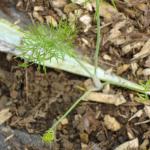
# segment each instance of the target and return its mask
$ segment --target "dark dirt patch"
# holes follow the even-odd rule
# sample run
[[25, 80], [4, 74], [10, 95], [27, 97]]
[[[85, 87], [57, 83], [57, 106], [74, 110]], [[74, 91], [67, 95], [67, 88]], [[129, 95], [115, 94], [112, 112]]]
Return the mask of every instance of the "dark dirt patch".
[[[8, 63], [11, 64], [11, 67], [2, 68], [1, 73], [7, 74], [1, 81], [1, 93], [0, 102], [6, 99], [1, 107], [4, 108], [9, 107], [13, 115], [7, 123], [11, 127], [20, 129], [25, 130], [29, 133], [34, 133], [41, 134], [51, 126], [53, 122], [56, 118], [64, 113], [67, 109], [83, 92], [78, 88], [79, 86], [83, 87], [83, 82], [85, 79], [59, 71], [48, 69], [46, 74], [37, 72], [34, 66], [27, 69], [21, 69], [16, 65], [21, 61], [16, 61], [9, 62], [5, 59], [6, 55], [1, 53], [1, 56], [6, 64]], [[130, 122], [128, 120], [138, 109], [142, 109], [142, 105], [135, 102], [131, 104], [130, 99], [125, 105], [117, 107], [109, 105], [103, 104], [92, 103], [88, 103], [82, 102], [68, 117], [68, 124], [59, 127], [57, 132], [57, 136], [58, 142], [53, 145], [53, 149], [56, 150], [56, 147], [63, 150], [80, 149], [86, 145], [87, 149], [91, 149], [95, 146], [104, 149], [112, 149], [124, 142], [128, 140], [127, 130], [128, 130], [132, 133], [134, 137], [138, 137], [142, 144], [144, 137], [144, 133], [149, 132], [149, 124], [139, 125], [141, 126], [135, 126], [134, 123], [139, 121], [143, 121], [147, 118], [143, 117], [139, 119], [135, 119]], [[114, 117], [122, 124], [122, 128], [118, 131], [114, 132], [107, 130], [104, 124], [103, 119], [106, 114], [108, 114]], [[9, 74], [9, 78], [4, 78]], [[33, 147], [29, 142], [28, 144], [32, 147]]]

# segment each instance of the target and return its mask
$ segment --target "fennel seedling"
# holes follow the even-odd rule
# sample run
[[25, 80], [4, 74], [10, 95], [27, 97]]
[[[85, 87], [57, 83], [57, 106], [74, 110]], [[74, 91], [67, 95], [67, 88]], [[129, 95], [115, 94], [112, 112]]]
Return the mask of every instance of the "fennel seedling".
[[[53, 68], [55, 68], [63, 70], [86, 77], [92, 77], [93, 74], [95, 69], [94, 67], [86, 62], [81, 60], [81, 59], [76, 58], [76, 54], [74, 52], [72, 47], [68, 54], [64, 55], [67, 52], [65, 48], [63, 52], [61, 50], [61, 46], [62, 46], [62, 50], [64, 47], [63, 43], [64, 44], [66, 45], [70, 39], [66, 38], [70, 33], [70, 27], [66, 26], [65, 30], [62, 28], [60, 28], [64, 25], [60, 25], [59, 28], [62, 33], [65, 33], [66, 37], [61, 34], [59, 34], [59, 30], [52, 28], [53, 32], [63, 36], [59, 36], [62, 45], [61, 45], [58, 50], [57, 45], [46, 43], [52, 40], [54, 44], [57, 40], [56, 39], [49, 36], [50, 31], [51, 27], [46, 27], [46, 35], [45, 33], [38, 37], [39, 39], [37, 42], [37, 38], [33, 38], [33, 43], [34, 43], [36, 47], [32, 47], [31, 43], [32, 43], [32, 39], [30, 42], [30, 35], [32, 38], [32, 30], [22, 33], [16, 26], [5, 20], [1, 19], [0, 20], [0, 26], [1, 30], [0, 35], [0, 41], [1, 51], [8, 52], [18, 56], [23, 48], [23, 52], [20, 56], [28, 61], [28, 59], [34, 63], [39, 63], [47, 66]], [[133, 90], [146, 94], [150, 94], [149, 88], [146, 88], [142, 85], [137, 84], [122, 78], [113, 74], [111, 74], [98, 67], [96, 72], [97, 74], [98, 79], [102, 80], [115, 85]], [[44, 134], [43, 139], [47, 142], [54, 140], [55, 134], [55, 130], [52, 125], [52, 130], [49, 130]], [[23, 43], [18, 47], [18, 51], [14, 49], [16, 46], [20, 44], [20, 40], [21, 40], [23, 36], [26, 40], [27, 44], [24, 45]], [[44, 50], [43, 46], [45, 46], [46, 44], [47, 52], [50, 54], [52, 49], [53, 55], [48, 54], [49, 57], [48, 59], [47, 56]], [[49, 48], [48, 45], [50, 46], [55, 46], [58, 51], [55, 54], [52, 48], [52, 47]], [[79, 102], [78, 99], [73, 106], [71, 110], [79, 103], [82, 99], [79, 98]], [[36, 51], [33, 56], [30, 50], [37, 50], [37, 54]], [[45, 42], [43, 41], [48, 41], [44, 44], [39, 44], [35, 44], [41, 41], [43, 43]], [[59, 57], [55, 58], [51, 56], [54, 56], [59, 53]], [[74, 35], [74, 30], [71, 29], [71, 33], [73, 30], [73, 36], [70, 37], [73, 38], [75, 34]], [[25, 38], [26, 34], [27, 32], [28, 38]], [[64, 57], [64, 61], [59, 61]], [[69, 53], [70, 57], [66, 57]], [[73, 45], [71, 39], [71, 46]], [[41, 54], [43, 59], [40, 58]], [[68, 112], [66, 112], [65, 115], [67, 114], [68, 116]], [[33, 32], [38, 35], [37, 32]], [[26, 67], [26, 64], [22, 66]], [[59, 119], [57, 123], [60, 123]], [[50, 58], [51, 58], [51, 63], [49, 59]], [[40, 38], [40, 37], [44, 37], [45, 38]], [[36, 31], [36, 27], [35, 25], [35, 29]], [[69, 31], [69, 33], [67, 32], [65, 31]], [[53, 126], [57, 128], [55, 125]], [[38, 46], [40, 45], [43, 47]], [[22, 47], [25, 46], [25, 48]], [[40, 29], [39, 32], [40, 34]], [[70, 48], [70, 43], [69, 46]], [[70, 108], [69, 111], [70, 113]]]
[[[70, 58], [74, 58], [77, 63], [88, 73], [93, 80], [97, 88], [91, 89], [86, 92], [77, 100], [75, 102], [64, 114], [64, 115], [53, 124], [51, 128], [46, 131], [42, 138], [44, 142], [50, 142], [54, 140], [55, 136], [55, 132], [59, 123], [81, 102], [91, 91], [96, 91], [101, 89], [102, 87], [99, 80], [98, 80], [97, 76], [98, 56], [100, 48], [100, 25], [99, 8], [99, 4], [100, 4], [99, 0], [96, 0], [96, 10], [97, 30], [97, 35], [96, 50], [94, 58], [95, 58], [95, 67], [94, 72], [92, 75], [91, 73], [82, 62], [78, 59], [73, 47], [73, 40], [75, 36], [75, 31], [71, 29], [69, 25], [68, 27], [68, 24], [61, 22], [58, 28], [56, 29], [52, 27], [47, 27], [43, 25], [37, 25], [30, 28], [29, 32], [25, 32], [22, 45], [18, 48], [23, 51], [22, 56], [31, 62], [35, 62], [39, 64], [39, 66], [42, 65], [45, 67], [45, 61], [51, 61], [53, 58], [60, 61], [64, 59], [66, 55], [70, 57]], [[98, 83], [98, 87], [97, 85], [96, 83]]]

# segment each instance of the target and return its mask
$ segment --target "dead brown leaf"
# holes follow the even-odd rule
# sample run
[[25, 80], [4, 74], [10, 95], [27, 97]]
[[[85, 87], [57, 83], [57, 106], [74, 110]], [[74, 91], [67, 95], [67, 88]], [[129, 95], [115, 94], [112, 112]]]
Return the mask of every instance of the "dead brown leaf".
[[7, 109], [2, 109], [0, 112], [0, 125], [7, 121], [12, 115], [12, 114], [13, 113], [9, 112], [9, 108], [5, 108]]
[[149, 55], [150, 53], [150, 38], [145, 44], [139, 53], [137, 53], [134, 55], [132, 60], [135, 60], [143, 58]]
[[134, 49], [140, 49], [144, 44], [144, 42], [142, 41], [136, 42], [138, 41], [131, 43], [126, 45], [123, 47], [122, 48], [123, 53], [126, 54], [133, 50]]
[[[108, 21], [108, 22], [113, 20], [114, 16], [120, 15], [119, 14], [119, 13], [117, 9], [108, 3], [104, 1], [101, 1], [100, 6], [99, 10], [100, 8], [100, 14], [103, 18], [104, 17], [105, 20]], [[95, 0], [94, 1], [92, 4], [95, 9], [96, 9], [96, 4]]]
[[143, 66], [150, 68], [150, 55], [145, 62], [145, 65]]
[[122, 96], [124, 95], [118, 95], [106, 94], [98, 92], [92, 92], [86, 97], [85, 101], [91, 101], [100, 103], [113, 104], [117, 106], [122, 104], [126, 102], [126, 99]]
[[134, 149], [138, 149], [139, 147], [139, 143], [138, 138], [136, 138], [130, 141], [128, 141], [122, 144], [116, 148], [114, 149], [117, 150], [123, 150]]
[[107, 129], [111, 130], [112, 131], [117, 131], [121, 128], [121, 124], [113, 117], [109, 115], [105, 115], [104, 118], [104, 123]]
[[68, 14], [71, 12], [72, 12], [77, 9], [79, 9], [79, 6], [77, 4], [71, 3], [66, 5], [65, 4], [64, 11], [67, 15]]
[[127, 71], [130, 66], [129, 64], [123, 64], [123, 65], [118, 67], [117, 70], [117, 74], [119, 75]]
[[150, 76], [150, 68], [147, 68], [142, 71], [142, 72], [144, 76]]
[[110, 34], [108, 38], [109, 41], [116, 45], [120, 45], [124, 43], [125, 43], [126, 40], [125, 37], [120, 36], [122, 35], [122, 31], [121, 33], [120, 29], [126, 26], [127, 22], [127, 20], [122, 20], [124, 21], [121, 21], [115, 24], [115, 27], [114, 25], [113, 29], [110, 30]]
[[67, 4], [67, 0], [52, 0], [51, 3], [54, 8], [61, 8], [65, 6]]
[[82, 116], [84, 117], [79, 116], [81, 117], [77, 116], [80, 117], [75, 119], [79, 119], [79, 123], [77, 127], [80, 131], [81, 133], [85, 131], [89, 134], [93, 131], [96, 131], [100, 125], [100, 123], [96, 118], [95, 113], [92, 109], [88, 108], [87, 109], [84, 115]]
[[44, 11], [44, 7], [42, 6], [34, 6], [34, 11]]
[[147, 115], [150, 119], [150, 106], [146, 105], [144, 108], [144, 110], [146, 114], [146, 117]]
[[36, 11], [33, 12], [33, 17], [39, 21], [40, 23], [44, 23], [44, 20], [42, 16]]
[[53, 27], [57, 27], [57, 21], [53, 18], [55, 17], [49, 16], [45, 16], [47, 24], [49, 24], [53, 26]]

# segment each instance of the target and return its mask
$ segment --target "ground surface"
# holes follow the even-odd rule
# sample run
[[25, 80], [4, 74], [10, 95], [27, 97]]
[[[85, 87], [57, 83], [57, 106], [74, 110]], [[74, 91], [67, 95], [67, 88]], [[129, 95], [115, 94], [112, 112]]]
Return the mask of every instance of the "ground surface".
[[[51, 126], [58, 116], [62, 115], [73, 102], [82, 95], [87, 79], [57, 70], [48, 69], [46, 74], [37, 71], [35, 66], [31, 66], [25, 70], [17, 66], [21, 61], [3, 53], [0, 53], [0, 110], [8, 108], [12, 115], [6, 124], [12, 128], [21, 130], [21, 135], [27, 133], [32, 134], [36, 134], [35, 136], [41, 135]], [[112, 150], [121, 144], [137, 137], [140, 145], [137, 149], [150, 149], [150, 123], [145, 121], [150, 119], [148, 113], [147, 114], [144, 107], [149, 108], [149, 100], [144, 103], [137, 102], [137, 93], [132, 91], [108, 85], [103, 91], [103, 93], [114, 94], [121, 94], [126, 99], [126, 103], [119, 106], [99, 103], [83, 102], [67, 117], [63, 124], [59, 126], [56, 137], [58, 139], [50, 147], [42, 145], [38, 147], [28, 141], [24, 142], [16, 142], [16, 134], [3, 143], [16, 146], [11, 149], [33, 149], [37, 150], [47, 149], [58, 150]], [[149, 80], [150, 70], [150, 60], [149, 51], [150, 43], [149, 39], [150, 35], [150, 4], [148, 0], [136, 1], [128, 0], [127, 2], [118, 0], [116, 4], [118, 11], [109, 5], [105, 5], [101, 8], [102, 12], [102, 46], [99, 61], [100, 66], [125, 78], [137, 82]], [[74, 16], [78, 10], [79, 15], [75, 21], [79, 28], [78, 37], [75, 42], [76, 49], [85, 56], [91, 59], [94, 54], [96, 35], [96, 28], [94, 19], [94, 7], [89, 11], [91, 2], [88, 7], [82, 5], [74, 4], [70, 2], [55, 0], [51, 2], [44, 0], [32, 2], [21, 0], [13, 3], [19, 11], [29, 15], [33, 22], [39, 21], [41, 22], [56, 23], [63, 16], [68, 19], [71, 15], [74, 19]], [[106, 116], [111, 118], [110, 124], [113, 126], [111, 117], [115, 118], [120, 126], [116, 131], [106, 125]], [[4, 2], [0, 4], [1, 9], [8, 15], [12, 15], [9, 13], [11, 5], [2, 5]], [[130, 121], [128, 120], [137, 112], [140, 114]], [[0, 138], [5, 139], [9, 135], [2, 133]], [[87, 16], [92, 20], [88, 23], [85, 22]], [[81, 16], [87, 15], [82, 21]], [[53, 18], [48, 20], [49, 16]], [[40, 142], [40, 139], [35, 142]], [[34, 6], [41, 6], [36, 8]]]

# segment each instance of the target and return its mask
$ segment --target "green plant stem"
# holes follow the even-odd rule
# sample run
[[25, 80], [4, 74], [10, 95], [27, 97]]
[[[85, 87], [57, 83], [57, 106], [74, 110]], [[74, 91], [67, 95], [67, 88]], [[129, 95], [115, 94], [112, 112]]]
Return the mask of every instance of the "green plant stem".
[[89, 90], [86, 92], [77, 100], [75, 102], [65, 113], [60, 119], [59, 117], [59, 120], [55, 122], [51, 128], [49, 128], [55, 130], [57, 127], [59, 123], [61, 123], [64, 118], [77, 106], [85, 97], [89, 95], [91, 91], [94, 91], [94, 89], [90, 89], [92, 90]]
[[95, 68], [93, 76], [88, 69], [76, 58], [75, 59], [83, 68], [91, 77], [92, 78], [94, 83], [95, 83], [95, 88], [93, 89], [91, 89], [84, 93], [79, 99], [75, 101], [73, 105], [66, 111], [64, 115], [57, 120], [49, 130], [49, 131], [53, 130], [53, 131], [57, 129], [57, 127], [62, 121], [76, 106], [87, 96], [93, 91], [97, 91], [101, 89], [102, 88], [101, 84], [99, 80], [97, 80], [96, 76], [96, 72], [98, 64], [98, 58], [100, 47], [100, 41], [101, 43], [100, 34], [100, 22], [99, 9], [100, 1], [98, 0], [96, 0], [96, 12], [97, 28], [97, 34], [96, 49], [94, 58], [95, 62]]
[[92, 74], [91, 73], [84, 65], [78, 58], [74, 58], [79, 65], [81, 65], [82, 68], [89, 74], [92, 79], [94, 75]]
[[100, 41], [101, 43], [100, 34], [100, 18], [99, 14], [100, 14], [99, 8], [100, 4], [100, 0], [96, 0], [96, 13], [97, 27], [97, 34], [96, 49], [94, 59], [95, 70], [94, 71], [95, 76], [96, 76], [96, 72], [98, 64], [98, 57], [100, 49]]

